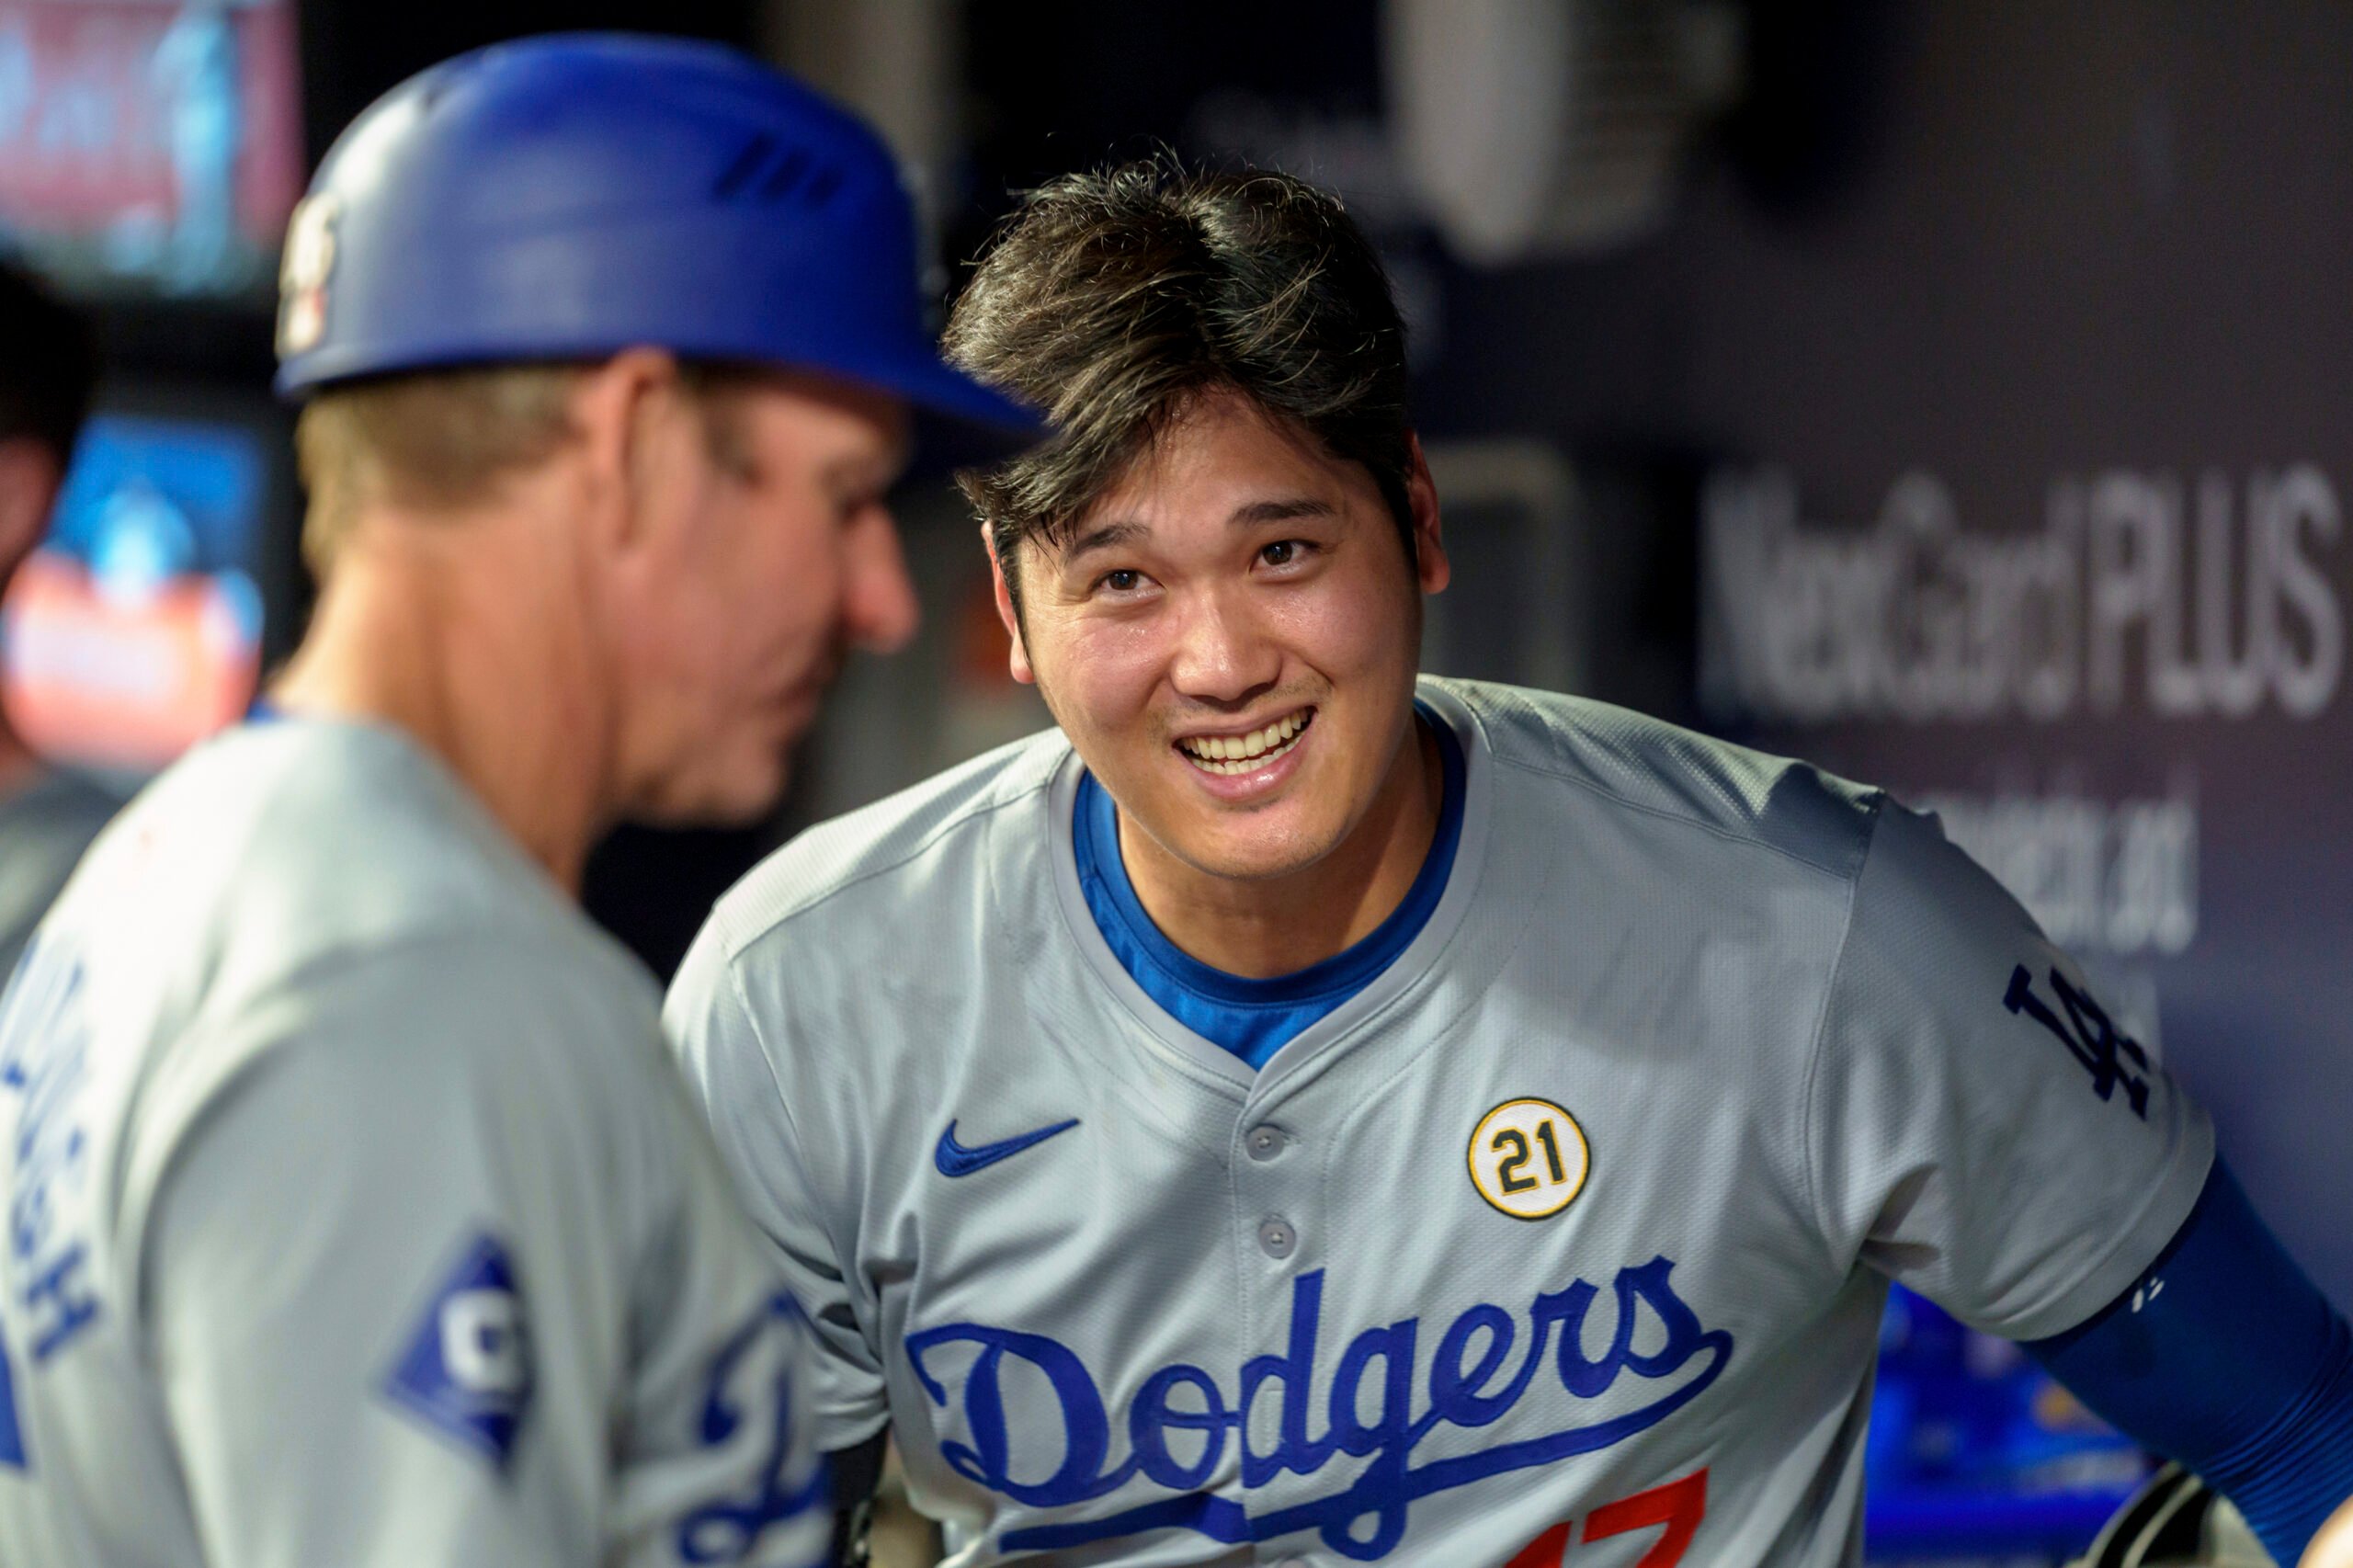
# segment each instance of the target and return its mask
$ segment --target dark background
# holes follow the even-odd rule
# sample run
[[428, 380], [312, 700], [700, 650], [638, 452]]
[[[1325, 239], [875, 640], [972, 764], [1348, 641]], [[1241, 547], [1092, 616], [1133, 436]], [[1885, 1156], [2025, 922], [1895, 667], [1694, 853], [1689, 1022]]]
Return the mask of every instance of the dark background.
[[[1535, 83], [1457, 85], [1463, 121], [1529, 158], [1558, 160], [1545, 210], [1571, 218], [1633, 191], [1636, 214], [1511, 246], [1482, 245], [1416, 166], [1397, 23], [1417, 0], [1089, 4], [1075, 0], [482, 0], [465, 6], [296, 0], [306, 167], [376, 95], [437, 59], [497, 39], [554, 28], [623, 28], [709, 37], [775, 57], [872, 115], [911, 165], [930, 227], [941, 304], [1022, 188], [1077, 167], [1158, 152], [1280, 167], [1338, 189], [1383, 251], [1412, 328], [1415, 410], [1445, 503], [1456, 578], [1429, 619], [1430, 667], [1576, 690], [1823, 764], [1935, 810], [2086, 963], [2120, 1030], [2165, 1058], [2214, 1111], [2225, 1151], [2267, 1214], [2339, 1303], [2353, 1302], [2353, 723], [2342, 688], [2353, 548], [2343, 516], [2353, 403], [2353, 11], [2334, 1], [2052, 0], [2032, 6], [1809, 0], [1526, 0], [1577, 22], [1580, 53]], [[790, 833], [1047, 722], [1032, 693], [1011, 684], [972, 523], [934, 461], [910, 477], [898, 507], [927, 624], [906, 654], [852, 663], [774, 820], [748, 832], [618, 833], [590, 865], [588, 908], [666, 977], [717, 894]], [[165, 301], [115, 290], [100, 298], [115, 407], [261, 423], [280, 457], [262, 582], [271, 656], [292, 647], [304, 613], [285, 410], [272, 411], [269, 304]], [[2105, 1506], [2006, 1537], [1905, 1523], [1878, 1440], [1905, 1428], [1883, 1408], [1874, 1425], [1874, 1552], [2075, 1549]], [[1891, 1333], [1886, 1386], [1918, 1393], [1984, 1350]], [[2270, 656], [2244, 703], [2225, 699], [2230, 670], [2268, 619]], [[1670, 44], [1716, 40], [1714, 86]], [[2291, 540], [2294, 571], [2265, 562], [2256, 537]], [[1666, 152], [1638, 179], [1628, 162], [1662, 136]], [[1467, 55], [1483, 0], [1458, 0]], [[1572, 87], [1565, 119], [1544, 119], [1552, 87]], [[2020, 563], [2057, 573], [2037, 597]], [[2026, 671], [2057, 678], [2030, 700]]]

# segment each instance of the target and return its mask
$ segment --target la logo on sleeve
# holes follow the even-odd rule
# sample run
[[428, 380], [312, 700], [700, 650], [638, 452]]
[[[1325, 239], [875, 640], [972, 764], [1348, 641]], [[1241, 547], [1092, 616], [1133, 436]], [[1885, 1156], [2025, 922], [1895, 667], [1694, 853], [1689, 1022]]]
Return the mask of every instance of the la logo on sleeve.
[[1591, 1152], [1581, 1126], [1565, 1108], [1545, 1098], [1518, 1097], [1495, 1106], [1479, 1120], [1471, 1137], [1467, 1156], [1471, 1179], [1483, 1199], [1503, 1213], [1523, 1221], [1545, 1220], [1565, 1210], [1584, 1189], [1590, 1170]]

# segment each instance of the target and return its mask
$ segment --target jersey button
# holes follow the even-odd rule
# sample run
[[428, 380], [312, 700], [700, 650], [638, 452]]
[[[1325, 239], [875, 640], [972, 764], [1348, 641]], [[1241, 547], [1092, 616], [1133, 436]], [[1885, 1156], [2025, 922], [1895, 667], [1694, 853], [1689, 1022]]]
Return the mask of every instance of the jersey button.
[[1251, 1158], [1260, 1162], [1271, 1161], [1281, 1153], [1285, 1142], [1282, 1135], [1272, 1127], [1262, 1125], [1252, 1130], [1246, 1136], [1245, 1146]]
[[1269, 1217], [1262, 1221], [1258, 1230], [1258, 1237], [1262, 1249], [1267, 1256], [1278, 1259], [1288, 1258], [1296, 1249], [1298, 1237], [1290, 1223], [1279, 1217]]

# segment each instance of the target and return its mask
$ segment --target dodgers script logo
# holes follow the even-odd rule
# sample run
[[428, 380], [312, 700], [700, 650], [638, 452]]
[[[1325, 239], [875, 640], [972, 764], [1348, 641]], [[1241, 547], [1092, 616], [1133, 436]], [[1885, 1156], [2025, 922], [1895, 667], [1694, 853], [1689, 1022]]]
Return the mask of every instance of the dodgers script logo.
[[[1521, 1321], [1496, 1304], [1473, 1304], [1446, 1327], [1416, 1385], [1419, 1317], [1365, 1330], [1347, 1342], [1331, 1373], [1323, 1432], [1312, 1434], [1324, 1270], [1296, 1280], [1287, 1352], [1256, 1358], [1243, 1366], [1235, 1398], [1203, 1367], [1171, 1363], [1146, 1377], [1125, 1414], [1127, 1457], [1114, 1462], [1112, 1422], [1094, 1376], [1076, 1353], [1052, 1337], [973, 1324], [954, 1324], [911, 1334], [905, 1343], [915, 1373], [934, 1403], [957, 1415], [972, 1440], [942, 1442], [949, 1467], [982, 1487], [1035, 1508], [1073, 1507], [1112, 1494], [1139, 1475], [1172, 1494], [1104, 1517], [1011, 1529], [1001, 1542], [1006, 1551], [1051, 1551], [1156, 1528], [1186, 1528], [1233, 1545], [1314, 1528], [1327, 1548], [1354, 1561], [1380, 1560], [1401, 1541], [1414, 1500], [1503, 1474], [1612, 1447], [1662, 1422], [1717, 1381], [1735, 1347], [1729, 1331], [1707, 1329], [1671, 1287], [1673, 1262], [1662, 1256], [1620, 1271], [1612, 1287], [1616, 1319], [1606, 1352], [1586, 1356], [1586, 1321], [1603, 1291], [1584, 1280], [1536, 1297], [1526, 1315], [1525, 1344], [1510, 1370]], [[1206, 1491], [1237, 1433], [1243, 1488], [1262, 1489], [1281, 1474], [1317, 1475], [1338, 1455], [1369, 1460], [1350, 1481], [1319, 1499], [1259, 1514]], [[1442, 1426], [1469, 1430], [1495, 1425], [1533, 1393], [1548, 1419], [1543, 1434], [1413, 1464], [1414, 1449]], [[1008, 1361], [1050, 1383], [1059, 1408], [1060, 1433], [1015, 1428], [1006, 1416]], [[1250, 1446], [1248, 1415], [1268, 1385], [1279, 1385], [1279, 1438], [1268, 1452]], [[1368, 1395], [1377, 1395], [1379, 1415], [1364, 1419]], [[1555, 1378], [1537, 1386], [1548, 1362]]]

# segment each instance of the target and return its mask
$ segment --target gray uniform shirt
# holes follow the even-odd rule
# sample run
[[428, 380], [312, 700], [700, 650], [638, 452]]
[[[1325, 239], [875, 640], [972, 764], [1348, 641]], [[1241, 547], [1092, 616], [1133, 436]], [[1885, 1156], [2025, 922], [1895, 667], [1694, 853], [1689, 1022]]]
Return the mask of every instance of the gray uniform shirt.
[[0, 984], [5, 984], [34, 927], [62, 889], [85, 848], [122, 803], [120, 799], [88, 778], [68, 772], [44, 771], [21, 785], [0, 790]]
[[1077, 885], [1068, 824], [1080, 765], [1056, 734], [1004, 750], [796, 840], [722, 901], [672, 990], [666, 1018], [726, 1158], [811, 1311], [824, 1349], [821, 1442], [837, 1448], [891, 1424], [918, 1506], [948, 1522], [959, 1565], [1401, 1562], [1450, 1568], [1621, 1563], [1824, 1568], [1859, 1560], [1862, 1460], [1879, 1316], [1892, 1278], [1994, 1333], [2033, 1338], [2074, 1326], [2122, 1291], [2179, 1227], [2210, 1169], [2210, 1124], [2103, 1014], [2077, 970], [1932, 823], [1839, 780], [1596, 704], [1501, 687], [1426, 679], [1419, 694], [1464, 745], [1466, 807], [1449, 884], [1420, 936], [1377, 981], [1252, 1070], [1154, 1005], [1107, 949]]
[[0, 1268], [0, 1563], [181, 1568], [752, 1562], [797, 1568], [822, 1559], [830, 1522], [805, 1410], [808, 1329], [733, 1199], [660, 1039], [654, 984], [633, 960], [595, 931], [439, 766], [390, 730], [288, 720], [229, 733], [169, 769], [99, 840], [42, 927], [0, 1011], [0, 1194], [11, 1221]]

